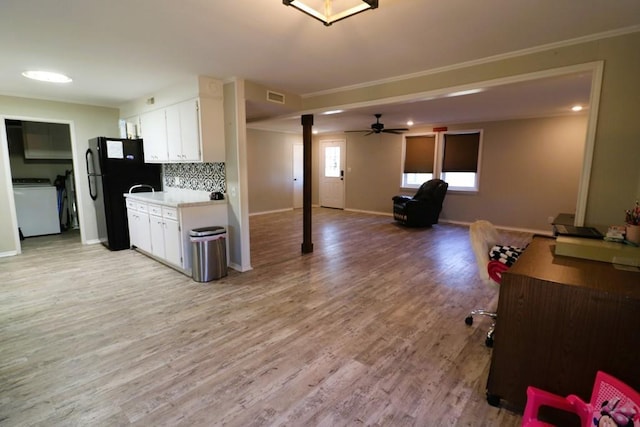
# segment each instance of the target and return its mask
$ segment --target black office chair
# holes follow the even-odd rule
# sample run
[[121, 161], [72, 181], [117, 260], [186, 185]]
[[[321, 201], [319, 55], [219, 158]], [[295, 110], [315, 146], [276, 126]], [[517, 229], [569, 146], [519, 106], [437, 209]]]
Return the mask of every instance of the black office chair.
[[393, 211], [395, 220], [406, 226], [413, 227], [427, 227], [437, 223], [448, 187], [448, 183], [439, 179], [432, 179], [422, 184], [421, 186], [413, 197], [401, 195], [393, 196]]

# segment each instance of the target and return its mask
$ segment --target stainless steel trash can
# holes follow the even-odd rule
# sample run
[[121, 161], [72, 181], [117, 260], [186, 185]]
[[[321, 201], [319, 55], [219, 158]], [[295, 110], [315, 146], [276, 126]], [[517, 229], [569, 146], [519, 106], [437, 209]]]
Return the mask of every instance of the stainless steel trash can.
[[218, 279], [227, 275], [226, 238], [226, 231], [224, 227], [216, 226], [211, 227], [197, 228], [189, 231], [192, 250], [192, 277], [194, 281], [201, 282], [207, 282]]

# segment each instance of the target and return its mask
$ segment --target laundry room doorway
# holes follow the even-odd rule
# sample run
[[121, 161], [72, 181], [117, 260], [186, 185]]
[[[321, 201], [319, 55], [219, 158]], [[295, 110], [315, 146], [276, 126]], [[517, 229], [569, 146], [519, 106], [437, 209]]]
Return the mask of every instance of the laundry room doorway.
[[72, 155], [71, 124], [67, 122], [51, 122], [19, 118], [2, 118], [6, 137], [13, 196], [15, 216], [18, 226], [18, 234], [20, 242], [20, 251], [38, 247], [40, 242], [58, 239], [81, 242], [80, 229], [76, 195], [76, 179]]

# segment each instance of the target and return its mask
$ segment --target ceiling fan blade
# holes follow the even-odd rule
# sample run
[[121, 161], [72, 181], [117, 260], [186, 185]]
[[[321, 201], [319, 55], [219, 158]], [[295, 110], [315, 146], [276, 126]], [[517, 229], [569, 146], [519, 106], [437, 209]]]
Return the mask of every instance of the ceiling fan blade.
[[382, 132], [396, 134], [401, 134], [406, 131], [408, 131], [408, 129], [400, 128], [396, 128], [398, 129], [383, 129]]

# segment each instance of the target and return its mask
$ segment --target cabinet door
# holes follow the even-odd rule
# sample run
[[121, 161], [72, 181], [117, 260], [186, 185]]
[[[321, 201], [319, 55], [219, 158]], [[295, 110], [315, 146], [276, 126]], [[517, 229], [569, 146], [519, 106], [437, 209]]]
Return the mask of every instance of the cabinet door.
[[179, 104], [177, 106], [179, 110], [183, 160], [188, 161], [201, 161], [200, 137], [199, 118], [199, 104], [197, 99], [193, 99]]
[[224, 110], [222, 98], [199, 97], [199, 104], [200, 132], [202, 151], [202, 162], [225, 162], [225, 142], [224, 119]]
[[139, 218], [137, 217], [138, 211], [131, 209], [127, 209], [127, 217], [129, 232], [130, 246], [138, 246], [140, 238], [139, 237]]
[[180, 111], [177, 105], [173, 105], [165, 108], [166, 118], [166, 128], [168, 152], [169, 160], [174, 161], [183, 161], [181, 128], [180, 119]]
[[139, 212], [137, 214], [136, 235], [138, 242], [137, 247], [147, 252], [151, 253], [152, 249], [151, 244], [150, 223], [149, 218], [149, 213]]
[[26, 159], [72, 159], [71, 147], [70, 130], [69, 125], [65, 124], [36, 122], [23, 121], [24, 145], [24, 154]]
[[164, 218], [164, 234], [165, 256], [166, 261], [177, 266], [182, 267], [181, 241], [181, 237], [179, 229], [178, 222], [170, 219]]
[[150, 218], [150, 231], [151, 253], [154, 255], [163, 259], [165, 258], [164, 226], [162, 218], [157, 216], [152, 215]]
[[169, 155], [169, 160], [183, 162], [196, 162], [201, 161], [200, 150], [200, 139], [199, 120], [198, 103], [197, 98], [167, 107], [166, 110], [167, 134]]
[[167, 136], [165, 110], [161, 109], [142, 114], [140, 117], [141, 133], [143, 140], [145, 162], [150, 163], [157, 163], [168, 160]]

